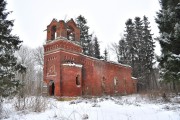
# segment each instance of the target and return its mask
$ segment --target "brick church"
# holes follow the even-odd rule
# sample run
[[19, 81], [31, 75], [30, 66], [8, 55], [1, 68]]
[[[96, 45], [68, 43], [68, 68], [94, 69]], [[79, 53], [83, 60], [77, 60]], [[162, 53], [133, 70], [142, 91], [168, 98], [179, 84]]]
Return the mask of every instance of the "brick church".
[[136, 92], [136, 87], [137, 81], [131, 75], [132, 70], [130, 66], [125, 65], [113, 62], [101, 60], [91, 57], [84, 55], [82, 48], [80, 45], [80, 30], [72, 19], [65, 23], [63, 20], [58, 21], [54, 18], [51, 23], [47, 27], [47, 38], [46, 43], [44, 46], [44, 76], [43, 78], [45, 83], [47, 84], [48, 88], [49, 95], [62, 96], [77, 96], [90, 95], [95, 96], [106, 95], [123, 94], [121, 95], [127, 94], [131, 94]]

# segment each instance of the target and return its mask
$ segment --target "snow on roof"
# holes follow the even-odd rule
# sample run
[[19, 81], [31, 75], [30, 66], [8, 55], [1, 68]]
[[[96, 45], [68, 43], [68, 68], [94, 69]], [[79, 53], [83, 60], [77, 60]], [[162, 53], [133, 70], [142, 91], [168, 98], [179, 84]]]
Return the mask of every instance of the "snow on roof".
[[88, 58], [90, 58], [96, 60], [105, 62], [117, 65], [120, 65], [126, 67], [130, 67], [131, 69], [131, 66], [126, 64], [123, 64], [112, 61], [106, 61], [103, 59], [104, 60], [100, 59], [86, 55], [85, 55], [82, 53], [80, 54]]
[[133, 77], [131, 77], [132, 79], [137, 80], [137, 78]]
[[120, 65], [126, 67], [130, 67], [131, 69], [131, 66], [126, 64], [123, 64], [112, 61], [106, 61], [113, 64], [115, 64]]
[[82, 67], [82, 65], [81, 64], [69, 63], [65, 63], [61, 65], [69, 66], [80, 67]]
[[60, 40], [68, 42], [76, 45], [80, 47], [82, 47], [82, 46], [78, 44], [81, 44], [77, 41], [72, 41], [67, 39], [66, 37], [61, 36], [59, 37], [55, 38], [57, 39], [51, 40], [46, 41], [46, 44], [53, 43]]

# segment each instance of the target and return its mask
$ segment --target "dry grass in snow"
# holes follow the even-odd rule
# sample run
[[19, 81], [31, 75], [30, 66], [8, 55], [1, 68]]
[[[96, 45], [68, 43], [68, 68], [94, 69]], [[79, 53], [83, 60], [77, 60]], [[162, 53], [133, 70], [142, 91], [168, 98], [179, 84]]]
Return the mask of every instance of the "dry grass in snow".
[[[180, 97], [177, 96], [170, 99], [170, 102], [164, 102], [163, 98], [157, 97], [155, 98], [150, 100], [150, 97], [147, 95], [130, 95], [126, 96], [119, 96], [113, 97], [107, 96], [101, 97], [87, 98], [89, 99], [83, 98], [46, 98], [40, 97], [40, 101], [42, 104], [46, 103], [46, 109], [41, 111], [35, 112], [32, 108], [21, 110], [18, 111], [14, 105], [16, 105], [16, 101], [15, 99], [5, 100], [3, 106], [4, 110], [3, 115], [4, 115], [3, 119], [6, 120], [180, 120]], [[33, 99], [33, 97], [29, 97], [28, 99]]]

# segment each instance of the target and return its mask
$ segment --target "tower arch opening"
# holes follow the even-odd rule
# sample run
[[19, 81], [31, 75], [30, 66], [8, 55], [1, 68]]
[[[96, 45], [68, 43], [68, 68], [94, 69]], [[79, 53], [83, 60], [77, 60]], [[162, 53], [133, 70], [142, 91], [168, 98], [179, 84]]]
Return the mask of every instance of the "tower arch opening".
[[51, 29], [51, 40], [54, 40], [58, 37], [57, 36], [56, 26], [52, 26]]
[[71, 41], [75, 41], [75, 32], [73, 28], [74, 27], [68, 26], [67, 29], [67, 39]]
[[55, 90], [55, 85], [53, 80], [50, 80], [49, 85], [49, 94], [50, 96], [54, 96]]

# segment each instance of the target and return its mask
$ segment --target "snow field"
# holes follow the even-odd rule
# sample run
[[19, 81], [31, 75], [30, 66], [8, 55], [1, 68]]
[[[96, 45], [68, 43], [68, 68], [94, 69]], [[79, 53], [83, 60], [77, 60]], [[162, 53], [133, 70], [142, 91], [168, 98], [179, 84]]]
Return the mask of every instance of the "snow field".
[[[139, 95], [128, 95], [130, 96], [114, 97], [106, 96], [104, 97], [87, 99], [83, 98], [77, 98], [76, 100], [66, 101], [58, 101], [57, 99], [53, 98], [47, 98], [48, 102], [47, 101], [48, 105], [46, 110], [38, 113], [39, 112], [34, 112], [26, 110], [22, 111], [18, 111], [14, 109], [13, 104], [14, 100], [8, 101], [4, 103], [4, 107], [6, 110], [8, 114], [6, 118], [3, 119], [6, 120], [180, 120], [180, 104], [175, 102], [171, 103], [171, 102], [167, 103], [163, 102], [162, 101], [161, 99], [152, 101], [150, 101], [146, 98]], [[178, 99], [180, 98], [175, 98]]]

